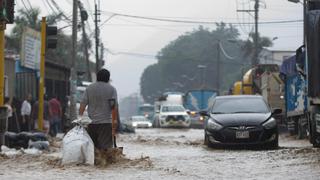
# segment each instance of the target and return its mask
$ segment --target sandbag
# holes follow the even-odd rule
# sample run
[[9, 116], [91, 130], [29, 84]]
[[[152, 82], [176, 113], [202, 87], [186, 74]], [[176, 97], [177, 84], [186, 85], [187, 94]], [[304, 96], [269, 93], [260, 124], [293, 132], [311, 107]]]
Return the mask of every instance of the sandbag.
[[63, 165], [68, 164], [83, 164], [94, 165], [94, 145], [92, 140], [87, 132], [83, 126], [79, 125], [77, 125], [67, 133], [63, 139], [62, 146], [62, 163]]
[[32, 149], [44, 150], [48, 151], [49, 149], [49, 142], [47, 141], [33, 141], [30, 139], [28, 144], [28, 148], [30, 149], [34, 148]]

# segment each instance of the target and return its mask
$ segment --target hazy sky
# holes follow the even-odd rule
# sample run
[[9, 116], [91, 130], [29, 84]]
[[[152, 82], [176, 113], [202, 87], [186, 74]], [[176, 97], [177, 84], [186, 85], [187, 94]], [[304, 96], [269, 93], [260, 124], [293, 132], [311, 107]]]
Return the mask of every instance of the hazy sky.
[[[101, 37], [104, 44], [112, 53], [106, 52], [106, 66], [111, 72], [111, 76], [112, 82], [117, 89], [120, 97], [139, 91], [140, 78], [143, 71], [147, 66], [157, 62], [152, 56], [156, 55], [158, 51], [171, 41], [175, 39], [179, 36], [198, 27], [201, 24], [187, 24], [172, 22], [164, 22], [138, 19], [120, 16], [115, 16], [101, 26]], [[253, 8], [253, 1], [247, 0], [101, 0], [101, 24], [106, 20], [114, 13], [124, 14], [165, 19], [176, 19], [190, 21], [201, 21], [234, 23], [253, 22], [252, 16], [247, 13], [237, 13], [236, 9], [246, 9]], [[272, 37], [279, 37], [274, 42], [274, 47], [271, 49], [290, 50], [294, 50], [302, 43], [302, 22], [294, 22], [296, 23], [274, 24], [261, 24], [258, 29], [262, 35]], [[302, 20], [302, 5], [289, 2], [286, 0], [267, 0], [261, 1], [260, 18], [261, 22], [296, 20]], [[33, 7], [40, 7], [44, 16], [53, 11], [47, 3], [53, 0], [28, 0]], [[82, 0], [90, 15], [89, 20], [90, 28], [88, 29], [89, 33], [94, 31], [93, 18], [94, 0]], [[54, 0], [65, 14], [71, 17], [72, 7], [72, 0]], [[238, 26], [242, 38], [246, 39], [253, 26], [251, 25]], [[27, 8], [31, 8], [27, 0], [16, 0], [17, 8], [24, 8], [23, 1]], [[215, 29], [214, 24], [203, 24], [206, 28]], [[125, 52], [139, 55], [124, 55], [119, 52]], [[65, 32], [70, 33], [72, 29], [66, 29]], [[63, 26], [65, 23], [59, 23], [58, 26]], [[13, 25], [8, 25], [9, 30]]]

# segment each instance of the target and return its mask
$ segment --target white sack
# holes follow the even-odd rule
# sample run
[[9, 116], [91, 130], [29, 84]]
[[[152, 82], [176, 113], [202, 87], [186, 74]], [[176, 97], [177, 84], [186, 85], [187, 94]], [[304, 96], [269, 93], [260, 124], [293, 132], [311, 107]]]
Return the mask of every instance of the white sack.
[[84, 128], [83, 126], [77, 125], [67, 133], [63, 139], [62, 148], [62, 163], [63, 165], [68, 164], [83, 164], [94, 165], [94, 145], [92, 140], [87, 132]]

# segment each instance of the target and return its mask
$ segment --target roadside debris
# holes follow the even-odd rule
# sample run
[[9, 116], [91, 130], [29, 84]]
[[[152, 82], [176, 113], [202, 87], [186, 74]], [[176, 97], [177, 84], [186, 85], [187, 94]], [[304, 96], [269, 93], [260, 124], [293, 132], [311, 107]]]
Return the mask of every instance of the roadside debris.
[[94, 165], [94, 146], [93, 142], [84, 127], [86, 125], [90, 123], [91, 122], [86, 119], [78, 119], [72, 122], [76, 124], [76, 126], [67, 133], [63, 139], [62, 148], [62, 165], [71, 164], [83, 164]]

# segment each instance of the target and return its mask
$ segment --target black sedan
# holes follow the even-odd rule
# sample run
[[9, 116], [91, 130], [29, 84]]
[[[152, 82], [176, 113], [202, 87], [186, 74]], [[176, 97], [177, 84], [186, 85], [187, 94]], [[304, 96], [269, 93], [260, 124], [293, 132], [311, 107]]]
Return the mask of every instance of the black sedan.
[[205, 143], [210, 147], [220, 144], [227, 145], [266, 145], [270, 148], [274, 148], [278, 147], [278, 129], [276, 121], [273, 117], [273, 115], [281, 113], [281, 109], [276, 109], [272, 112], [262, 96], [248, 95], [241, 95], [239, 96], [220, 96], [216, 98], [214, 104], [208, 112], [201, 112], [202, 115], [207, 117], [205, 124]]

